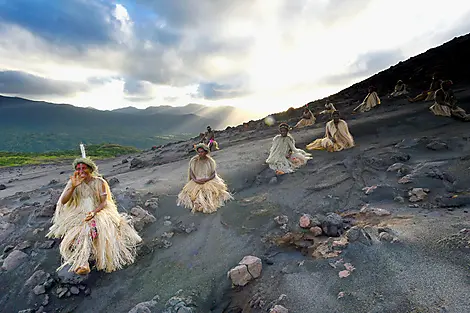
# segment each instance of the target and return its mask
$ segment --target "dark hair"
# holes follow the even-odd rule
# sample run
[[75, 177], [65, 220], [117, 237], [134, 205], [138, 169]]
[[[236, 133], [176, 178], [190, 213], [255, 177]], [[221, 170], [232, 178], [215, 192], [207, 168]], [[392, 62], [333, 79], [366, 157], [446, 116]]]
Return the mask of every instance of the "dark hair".
[[279, 125], [279, 129], [283, 128], [287, 128], [285, 129], [289, 130], [289, 125], [286, 123], [282, 123]]

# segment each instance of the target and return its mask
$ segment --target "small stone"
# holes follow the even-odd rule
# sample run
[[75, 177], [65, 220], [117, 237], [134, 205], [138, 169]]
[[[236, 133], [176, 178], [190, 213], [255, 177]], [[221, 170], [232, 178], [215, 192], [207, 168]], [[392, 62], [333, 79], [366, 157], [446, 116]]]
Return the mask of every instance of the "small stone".
[[412, 176], [410, 175], [406, 175], [404, 176], [398, 180], [399, 185], [400, 184], [404, 184], [411, 183], [412, 181]]
[[253, 256], [246, 256], [238, 263], [241, 265], [246, 265], [250, 274], [254, 277], [252, 278], [257, 278], [261, 275], [262, 267], [262, 263], [260, 258]]
[[78, 285], [78, 288], [83, 291], [84, 290], [86, 289], [86, 286], [84, 285]]
[[45, 310], [44, 306], [40, 306], [36, 311], [35, 313], [44, 313], [44, 309]]
[[299, 222], [299, 226], [302, 228], [310, 228], [312, 217], [308, 214], [304, 214], [300, 217]]
[[349, 276], [350, 275], [350, 271], [346, 270], [343, 270], [338, 273], [338, 274], [340, 278], [345, 278]]
[[7, 188], [4, 184], [0, 184], [0, 190], [5, 190]]
[[53, 248], [53, 247], [55, 243], [55, 241], [53, 240], [47, 240], [41, 243], [36, 243], [36, 247], [40, 249], [49, 249]]
[[18, 244], [15, 248], [15, 250], [24, 250], [31, 247], [31, 243], [28, 241], [23, 241], [22, 243]]
[[69, 291], [65, 294], [65, 298], [66, 296], [67, 298], [71, 296], [71, 292]]
[[114, 177], [112, 177], [109, 181], [108, 183], [110, 187], [113, 187], [119, 184], [120, 182], [118, 178]]
[[25, 195], [23, 196], [18, 200], [22, 201], [25, 201], [30, 200], [30, 196], [29, 195]]
[[414, 188], [408, 192], [409, 198], [410, 196], [409, 201], [412, 202], [417, 202], [422, 201], [426, 198], [427, 194], [425, 190], [422, 188]]
[[164, 221], [163, 225], [166, 226], [171, 226], [172, 224], [172, 222], [168, 220]]
[[2, 268], [7, 271], [9, 271], [13, 270], [23, 263], [24, 262], [25, 262], [28, 257], [28, 255], [23, 252], [19, 250], [13, 250], [7, 257], [3, 262]]
[[164, 220], [170, 220], [171, 218], [171, 216], [164, 216]]
[[34, 228], [33, 234], [36, 235], [41, 232], [44, 231], [44, 228], [36, 228], [35, 230]]
[[124, 159], [120, 162], [123, 164], [125, 164], [129, 162], [128, 159]]
[[52, 179], [48, 184], [48, 186], [55, 185], [59, 183], [59, 181], [55, 179]]
[[57, 272], [57, 276], [58, 276], [60, 282], [64, 284], [68, 284], [75, 285], [83, 283], [88, 279], [89, 275], [90, 274], [84, 275], [79, 275], [73, 272], [74, 271], [70, 272], [69, 270], [71, 266], [67, 265]]
[[269, 182], [270, 185], [273, 185], [278, 183], [278, 178], [276, 177], [272, 177]]
[[4, 247], [3, 253], [7, 253], [14, 249], [14, 246], [10, 245], [8, 245]]
[[162, 247], [166, 249], [170, 248], [172, 245], [172, 243], [170, 241], [166, 240], [162, 240]]
[[58, 298], [62, 298], [67, 294], [68, 290], [66, 287], [59, 287], [58, 289], [57, 287], [56, 293]]
[[154, 210], [158, 209], [159, 205], [159, 199], [155, 197], [154, 197], [152, 198], [151, 198], [145, 202], [145, 206], [147, 209], [151, 209]]
[[322, 224], [322, 229], [324, 234], [331, 237], [336, 237], [340, 236], [343, 232], [343, 226], [344, 228], [342, 217], [335, 213], [329, 213], [323, 221]]
[[44, 299], [42, 303], [43, 306], [47, 306], [49, 303], [49, 295], [47, 294], [45, 294]]
[[365, 206], [361, 208], [360, 213], [367, 214], [371, 214], [379, 216], [387, 216], [392, 214], [387, 210], [379, 208], [371, 207], [370, 207], [367, 205], [365, 205]]
[[42, 285], [38, 285], [34, 287], [33, 292], [36, 295], [40, 295], [45, 293], [46, 291], [44, 286]]
[[173, 237], [174, 236], [174, 232], [165, 232], [160, 236], [163, 238], [167, 238], [169, 239]]
[[438, 141], [433, 141], [426, 146], [426, 147], [431, 150], [437, 151], [446, 150], [448, 149], [448, 145], [444, 142]]
[[284, 215], [279, 215], [274, 218], [274, 221], [279, 225], [283, 225], [288, 223], [288, 216]]
[[76, 295], [78, 295], [80, 291], [79, 288], [75, 287], [77, 286], [72, 286], [70, 289], [71, 294]]
[[405, 201], [403, 197], [401, 196], [396, 196], [395, 198], [394, 196], [394, 201], [395, 201], [399, 203], [404, 203]]
[[45, 283], [47, 279], [48, 274], [42, 270], [38, 270], [32, 274], [29, 279], [25, 282], [24, 286], [26, 287], [30, 287], [30, 288], [37, 285]]
[[233, 285], [238, 286], [245, 286], [252, 278], [248, 271], [247, 266], [243, 265], [237, 265], [237, 266], [231, 269], [227, 274], [228, 276], [231, 280]]
[[321, 228], [317, 226], [313, 227], [312, 227], [308, 230], [314, 235], [312, 236], [318, 237], [316, 236], [321, 236], [323, 232]]
[[382, 232], [379, 234], [379, 238], [381, 242], [382, 241], [392, 242], [394, 238], [393, 237], [390, 233], [386, 232]]
[[285, 224], [281, 226], [280, 229], [284, 231], [289, 231], [289, 228], [287, 224]]
[[46, 289], [46, 290], [51, 288], [54, 284], [55, 283], [54, 279], [50, 278], [43, 284]]
[[89, 296], [91, 293], [91, 289], [90, 288], [86, 288], [84, 292], [85, 296]]
[[281, 305], [276, 305], [268, 312], [273, 313], [288, 313], [288, 310], [284, 307]]

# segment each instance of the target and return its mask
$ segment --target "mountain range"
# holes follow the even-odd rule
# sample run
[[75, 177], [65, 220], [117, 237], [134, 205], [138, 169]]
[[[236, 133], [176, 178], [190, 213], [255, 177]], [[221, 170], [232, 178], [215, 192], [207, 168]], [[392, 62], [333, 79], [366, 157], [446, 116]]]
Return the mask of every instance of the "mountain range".
[[13, 97], [0, 96], [0, 151], [27, 152], [40, 152], [75, 148], [80, 141], [88, 144], [111, 143], [133, 146], [144, 149], [152, 146], [190, 138], [203, 131], [210, 125], [215, 129], [238, 124], [253, 117], [248, 113], [233, 107], [210, 107], [198, 104], [191, 104], [181, 107], [162, 106], [143, 109], [130, 107], [108, 111], [77, 107], [66, 104], [56, 104]]

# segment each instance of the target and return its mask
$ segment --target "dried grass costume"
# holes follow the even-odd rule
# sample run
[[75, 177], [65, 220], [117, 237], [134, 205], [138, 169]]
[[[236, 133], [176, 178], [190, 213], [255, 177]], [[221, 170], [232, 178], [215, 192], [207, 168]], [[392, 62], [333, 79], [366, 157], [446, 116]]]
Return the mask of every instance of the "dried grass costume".
[[[207, 155], [202, 159], [198, 154], [189, 161], [188, 181], [178, 196], [177, 203], [178, 206], [182, 205], [187, 208], [191, 209], [191, 212], [215, 213], [218, 208], [224, 205], [226, 201], [234, 199], [228, 191], [227, 186], [222, 178], [217, 175], [216, 168], [216, 162], [211, 156]], [[215, 174], [214, 178], [202, 184], [197, 183], [191, 179], [191, 172], [193, 173], [196, 179], [206, 179]], [[204, 144], [200, 144], [195, 147], [196, 152], [199, 148], [203, 148], [206, 152], [209, 152], [209, 147]]]
[[[344, 120], [340, 119], [337, 125], [334, 122], [334, 120], [329, 121], [326, 125], [325, 137], [318, 139], [307, 145], [307, 150], [325, 150], [329, 152], [335, 152], [354, 147], [354, 140], [352, 136], [349, 131], [347, 123]], [[333, 138], [335, 142], [332, 141]]]
[[[66, 204], [62, 204], [62, 199], [67, 189], [72, 188], [72, 182], [69, 180], [57, 204], [53, 219], [53, 224], [46, 236], [50, 238], [61, 238], [60, 251], [63, 261], [58, 270], [69, 264], [71, 272], [80, 267], [87, 266], [90, 259], [95, 260], [96, 269], [111, 272], [118, 270], [125, 266], [133, 263], [136, 256], [136, 246], [143, 240], [129, 223], [131, 219], [125, 214], [119, 214], [113, 199], [108, 183], [102, 178], [98, 176], [96, 165], [89, 159], [80, 158], [74, 161], [74, 170], [78, 163], [84, 163], [93, 169], [92, 179], [89, 183], [83, 182], [75, 188], [71, 198]], [[99, 195], [106, 195], [106, 206], [100, 211], [88, 222], [84, 221], [86, 214], [97, 208], [101, 201]]]

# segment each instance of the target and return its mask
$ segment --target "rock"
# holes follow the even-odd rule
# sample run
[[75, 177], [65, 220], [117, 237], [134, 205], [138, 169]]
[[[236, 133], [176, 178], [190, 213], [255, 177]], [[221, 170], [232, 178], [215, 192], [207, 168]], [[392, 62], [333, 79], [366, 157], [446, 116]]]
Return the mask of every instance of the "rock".
[[430, 149], [431, 150], [437, 151], [446, 150], [448, 149], [448, 145], [444, 142], [438, 141], [433, 141], [427, 145], [426, 144], [426, 148]]
[[7, 257], [3, 262], [2, 268], [7, 271], [9, 271], [13, 270], [23, 263], [24, 262], [25, 262], [28, 257], [29, 256], [25, 253], [19, 250], [13, 250]]
[[394, 164], [388, 167], [387, 172], [406, 171], [408, 172], [411, 171], [411, 167], [406, 165], [402, 163], [394, 163]]
[[276, 177], [272, 177], [269, 182], [270, 185], [273, 185], [278, 183], [278, 178]]
[[146, 225], [150, 223], [156, 222], [156, 218], [151, 214], [147, 211], [138, 206], [131, 209], [131, 214], [133, 217], [133, 222], [134, 226], [137, 231], [141, 231], [144, 227]]
[[138, 168], [142, 168], [145, 167], [146, 163], [142, 160], [138, 158], [133, 158], [130, 163], [130, 169]]
[[284, 307], [281, 305], [276, 305], [268, 312], [273, 313], [288, 313], [288, 310]]
[[54, 284], [55, 283], [54, 279], [50, 278], [43, 284], [46, 289], [46, 290], [51, 288]]
[[342, 217], [335, 213], [329, 213], [324, 219], [322, 222], [321, 226], [324, 234], [331, 237], [336, 237], [340, 236], [343, 232], [343, 222]]
[[167, 220], [171, 220], [171, 216], [164, 216], [164, 220], [166, 221]]
[[158, 303], [159, 299], [159, 297], [157, 294], [151, 301], [143, 302], [140, 303], [134, 306], [128, 313], [151, 313], [155, 311], [154, 309]]
[[406, 175], [399, 179], [398, 182], [400, 184], [405, 184], [410, 183], [414, 180], [412, 180], [412, 175], [408, 174], [409, 175]]
[[392, 214], [387, 210], [379, 208], [371, 207], [370, 207], [367, 205], [365, 205], [365, 206], [361, 208], [360, 213], [367, 214], [371, 214], [379, 216], [387, 216]]
[[165, 220], [163, 224], [165, 226], [171, 226], [172, 224], [172, 222], [168, 220]]
[[362, 188], [362, 192], [363, 190], [367, 196], [368, 195], [372, 193], [373, 193], [373, 192], [377, 187], [377, 185], [373, 185], [375, 186], [366, 187]]
[[147, 185], [155, 184], [155, 180], [151, 179], [147, 181], [146, 184]]
[[176, 228], [175, 228], [172, 230], [179, 231], [183, 232], [187, 234], [188, 234], [193, 232], [197, 230], [197, 228], [195, 225], [195, 223], [191, 223], [190, 225], [184, 225], [181, 221], [177, 223]]
[[124, 159], [120, 162], [123, 164], [125, 164], [129, 162], [128, 159]]
[[5, 254], [9, 252], [14, 249], [14, 246], [10, 245], [8, 245], [4, 247], [3, 252]]
[[64, 284], [76, 285], [81, 284], [87, 281], [89, 277], [89, 274], [85, 275], [79, 275], [73, 272], [69, 272], [70, 267], [71, 266], [67, 265], [57, 272], [58, 277], [60, 282]]
[[70, 287], [70, 290], [71, 294], [76, 295], [78, 295], [80, 291], [79, 288], [75, 287], [77, 286], [74, 286]]
[[40, 295], [45, 293], [46, 291], [45, 287], [42, 285], [38, 285], [34, 287], [33, 292], [36, 295]]
[[274, 218], [274, 221], [279, 225], [283, 225], [288, 223], [288, 216], [284, 215], [279, 215]]
[[36, 311], [33, 309], [24, 309], [26, 310], [21, 310], [17, 312], [19, 313], [33, 313]]
[[4, 184], [0, 184], [0, 190], [5, 190], [7, 188]]
[[18, 200], [22, 201], [25, 201], [30, 200], [30, 196], [29, 195], [25, 195], [23, 196]]
[[147, 209], [151, 209], [154, 210], [158, 209], [159, 205], [159, 199], [155, 197], [154, 197], [152, 198], [151, 198], [145, 202], [145, 206]]
[[379, 240], [382, 241], [392, 242], [394, 238], [393, 237], [390, 233], [386, 232], [381, 232], [379, 235]]
[[302, 228], [310, 228], [312, 218], [313, 217], [308, 214], [304, 214], [300, 217], [299, 222], [299, 226]]
[[32, 287], [37, 285], [44, 284], [50, 275], [42, 270], [38, 270], [32, 274], [29, 279], [25, 282], [24, 286], [32, 288]]
[[34, 228], [33, 235], [36, 235], [41, 232], [44, 231], [44, 228], [36, 228], [35, 230]]
[[91, 293], [91, 289], [90, 288], [86, 288], [84, 291], [85, 296], [89, 296]]
[[48, 184], [48, 186], [55, 185], [59, 183], [59, 181], [55, 179], [52, 179]]
[[396, 196], [395, 198], [394, 196], [394, 201], [395, 201], [399, 203], [404, 203], [405, 201], [403, 197], [401, 196]]
[[54, 246], [55, 242], [54, 240], [47, 240], [41, 243], [37, 242], [35, 246], [40, 249], [50, 249]]
[[47, 294], [45, 294], [44, 299], [42, 303], [43, 306], [47, 306], [49, 303], [49, 295]]
[[414, 188], [408, 192], [410, 202], [417, 202], [422, 201], [426, 198], [427, 194], [423, 188]]
[[67, 292], [68, 292], [68, 288], [64, 287], [59, 287], [58, 289], [57, 287], [56, 294], [58, 298], [64, 298], [62, 297], [66, 296]]
[[353, 226], [346, 232], [346, 236], [349, 242], [359, 242], [363, 244], [368, 246], [372, 245], [372, 239], [368, 233], [363, 229], [357, 226]]
[[174, 232], [165, 232], [161, 235], [162, 238], [166, 238], [169, 239], [173, 237], [174, 236]]
[[109, 180], [108, 185], [109, 183], [109, 187], [113, 187], [120, 183], [121, 182], [117, 179], [119, 178], [113, 177]]
[[250, 281], [259, 277], [261, 273], [262, 269], [262, 263], [260, 258], [253, 256], [245, 256], [239, 263], [236, 267], [232, 268], [227, 274], [230, 279], [231, 279], [233, 284], [237, 286], [244, 286]]
[[78, 285], [78, 288], [83, 291], [84, 290], [86, 289], [86, 286], [84, 285]]
[[323, 232], [321, 228], [317, 226], [316, 226], [309, 228], [310, 233], [314, 234], [312, 235], [316, 237], [318, 236], [321, 236]]

